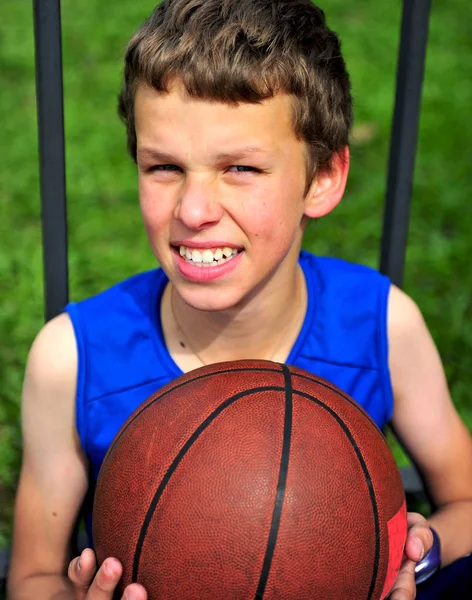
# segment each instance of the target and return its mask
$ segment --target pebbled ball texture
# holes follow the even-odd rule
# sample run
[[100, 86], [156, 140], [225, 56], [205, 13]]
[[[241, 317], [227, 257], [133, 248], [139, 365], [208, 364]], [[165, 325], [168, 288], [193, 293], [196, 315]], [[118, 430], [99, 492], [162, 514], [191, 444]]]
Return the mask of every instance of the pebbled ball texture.
[[400, 475], [385, 439], [371, 419], [352, 399], [328, 382], [295, 367], [264, 361], [242, 361], [215, 364], [190, 372], [157, 391], [134, 412], [121, 429], [107, 453], [98, 478], [93, 513], [93, 533], [98, 562], [111, 555], [121, 560], [124, 570], [120, 591], [134, 580], [144, 585], [151, 600], [258, 600], [378, 600], [387, 596], [400, 566], [407, 532], [404, 492]]

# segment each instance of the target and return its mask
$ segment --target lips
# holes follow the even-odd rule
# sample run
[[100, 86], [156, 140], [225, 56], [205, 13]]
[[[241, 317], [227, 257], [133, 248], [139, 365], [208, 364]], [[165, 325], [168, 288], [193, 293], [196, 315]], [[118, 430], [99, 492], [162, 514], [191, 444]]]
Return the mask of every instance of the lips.
[[228, 246], [212, 247], [200, 247], [198, 248], [180, 245], [177, 247], [173, 245], [173, 255], [177, 265], [178, 271], [187, 279], [197, 282], [208, 282], [224, 276], [232, 271], [240, 262], [243, 250]]
[[179, 253], [181, 257], [189, 263], [199, 267], [214, 267], [221, 265], [235, 257], [238, 253], [238, 249], [227, 246], [219, 247], [193, 248], [182, 244], [179, 248]]

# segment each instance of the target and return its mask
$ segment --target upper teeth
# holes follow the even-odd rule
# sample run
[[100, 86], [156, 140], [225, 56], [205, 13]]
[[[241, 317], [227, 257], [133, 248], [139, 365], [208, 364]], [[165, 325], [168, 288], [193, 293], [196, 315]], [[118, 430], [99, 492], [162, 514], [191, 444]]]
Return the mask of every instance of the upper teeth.
[[237, 249], [228, 247], [218, 248], [213, 252], [211, 249], [194, 249], [184, 246], [180, 246], [179, 251], [181, 256], [197, 264], [210, 264], [215, 262], [223, 262], [227, 259], [231, 258], [238, 253]]

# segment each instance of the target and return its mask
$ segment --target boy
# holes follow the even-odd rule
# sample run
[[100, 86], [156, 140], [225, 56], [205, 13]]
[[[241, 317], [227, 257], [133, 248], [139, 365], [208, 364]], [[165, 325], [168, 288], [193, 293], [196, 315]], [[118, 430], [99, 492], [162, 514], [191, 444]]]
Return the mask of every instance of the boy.
[[[438, 510], [429, 521], [411, 514], [405, 562], [391, 594], [392, 600], [415, 598], [414, 566], [432, 546], [426, 570], [447, 565], [472, 550], [472, 442], [451, 401], [438, 355], [415, 303], [378, 273], [366, 268], [299, 252], [307, 220], [328, 214], [343, 197], [349, 166], [348, 136], [352, 120], [350, 86], [337, 37], [327, 28], [322, 11], [306, 0], [170, 0], [159, 5], [128, 46], [120, 111], [127, 127], [129, 148], [138, 168], [140, 205], [149, 242], [162, 268], [125, 281], [96, 297], [67, 307], [66, 312], [46, 325], [33, 344], [28, 361], [23, 394], [24, 457], [17, 498], [13, 552], [9, 584], [10, 598], [111, 600], [122, 569], [117, 560], [109, 557], [95, 575], [95, 558], [90, 548], [69, 564], [71, 533], [90, 481], [92, 490], [103, 456], [123, 421], [150, 393], [182, 373], [212, 362], [253, 358], [292, 363], [332, 380], [366, 408], [381, 428], [390, 420], [424, 477]], [[127, 599], [144, 600], [147, 592], [135, 583], [124, 592]]]

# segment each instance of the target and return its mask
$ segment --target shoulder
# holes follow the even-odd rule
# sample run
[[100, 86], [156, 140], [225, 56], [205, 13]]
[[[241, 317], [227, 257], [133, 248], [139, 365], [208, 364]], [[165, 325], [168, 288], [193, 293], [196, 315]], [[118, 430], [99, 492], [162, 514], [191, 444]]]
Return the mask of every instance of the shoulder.
[[415, 301], [408, 295], [395, 285], [391, 284], [389, 292], [388, 307], [388, 314], [389, 334], [396, 336], [400, 336], [408, 332], [411, 334], [411, 327], [418, 329], [426, 329], [421, 311]]
[[301, 255], [301, 264], [306, 278], [308, 294], [308, 307], [304, 330], [306, 342], [312, 355], [318, 355], [320, 359], [341, 365], [350, 365], [374, 373], [380, 373], [386, 395], [390, 397], [390, 385], [386, 368], [387, 354], [387, 306], [390, 283], [389, 279], [372, 268], [340, 259], [314, 256], [305, 252]]
[[64, 414], [72, 415], [74, 409], [77, 368], [77, 350], [74, 332], [71, 322], [67, 314], [63, 313], [50, 321], [44, 326], [34, 340], [28, 356], [22, 396], [22, 414], [24, 431], [34, 434], [34, 430], [40, 430], [36, 427], [39, 418], [40, 424], [45, 424], [46, 420], [54, 420]]
[[307, 251], [301, 251], [300, 256], [300, 262], [305, 266], [314, 270], [318, 270], [324, 272], [332, 272], [338, 274], [342, 273], [356, 275], [367, 275], [384, 279], [386, 277], [377, 270], [372, 267], [340, 258], [329, 256], [322, 256], [313, 254]]
[[388, 319], [389, 363], [394, 391], [396, 398], [396, 404], [400, 406], [403, 396], [409, 396], [408, 389], [413, 389], [415, 385], [427, 376], [427, 372], [434, 373], [443, 388], [445, 383], [442, 371], [442, 364], [433, 340], [418, 306], [413, 299], [396, 286], [392, 285], [389, 292], [388, 303]]
[[340, 289], [363, 288], [366, 293], [380, 289], [388, 290], [390, 284], [390, 280], [374, 268], [364, 265], [337, 258], [325, 256], [317, 256], [307, 252], [303, 251], [300, 256], [300, 262], [305, 274], [308, 278], [317, 280], [322, 286], [326, 285]]
[[387, 320], [389, 351], [389, 363], [394, 391], [398, 404], [406, 393], [406, 388], [415, 386], [415, 382], [427, 377], [427, 372], [433, 372], [441, 382], [441, 386], [445, 386], [442, 364], [431, 334], [426, 324], [421, 311], [415, 301], [408, 295], [396, 286], [392, 284], [389, 291], [388, 301]]
[[28, 358], [26, 376], [35, 379], [43, 376], [48, 379], [67, 379], [74, 376], [77, 364], [77, 352], [74, 332], [70, 318], [66, 313], [62, 313], [45, 324], [36, 337], [32, 345]]
[[332, 314], [340, 310], [347, 315], [362, 315], [378, 323], [380, 318], [382, 330], [386, 329], [387, 306], [389, 291], [391, 283], [388, 278], [371, 267], [331, 257], [319, 257], [303, 252], [301, 256], [300, 263], [304, 272], [310, 295], [316, 298], [319, 307], [324, 304]]
[[93, 303], [98, 304], [105, 304], [112, 301], [117, 298], [122, 299], [126, 297], [137, 299], [147, 296], [151, 290], [162, 285], [167, 280], [163, 270], [159, 268], [144, 272], [139, 273], [121, 281], [102, 291], [81, 301], [80, 304], [89, 304]]
[[72, 321], [77, 336], [80, 337], [80, 331], [87, 322], [100, 329], [105, 329], [122, 318], [128, 318], [132, 315], [148, 315], [155, 305], [155, 301], [164, 288], [167, 279], [162, 269], [155, 269], [147, 272], [140, 273], [122, 281], [94, 295], [77, 302], [71, 302], [65, 308]]

